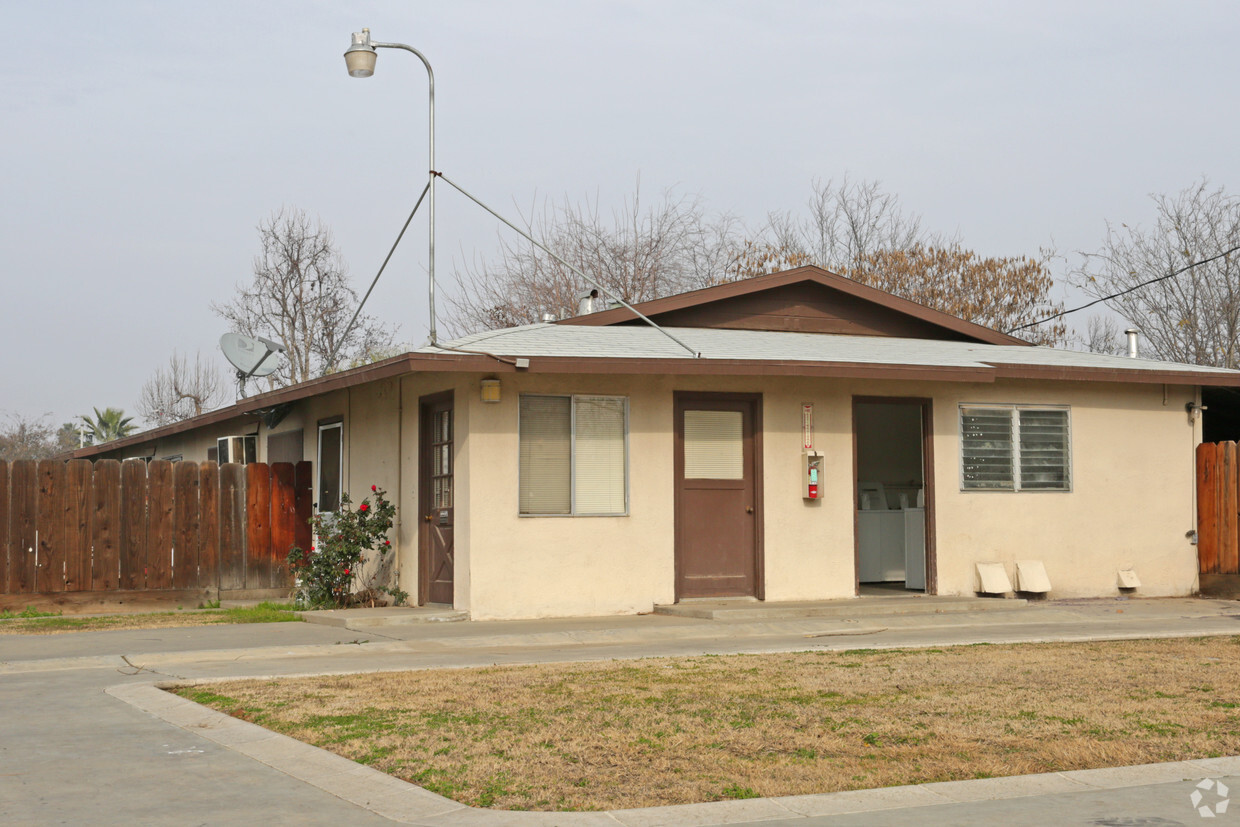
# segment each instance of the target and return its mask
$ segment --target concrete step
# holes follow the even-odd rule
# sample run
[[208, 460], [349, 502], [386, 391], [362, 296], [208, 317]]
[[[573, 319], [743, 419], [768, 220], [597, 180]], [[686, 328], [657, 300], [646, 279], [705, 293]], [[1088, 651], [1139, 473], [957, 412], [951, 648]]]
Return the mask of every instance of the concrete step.
[[431, 623], [458, 622], [469, 619], [467, 613], [449, 608], [427, 607], [383, 607], [381, 608], [361, 608], [337, 610], [322, 610], [306, 611], [297, 613], [305, 622], [357, 630], [384, 627]]
[[654, 614], [714, 620], [731, 620], [742, 621], [829, 617], [853, 618], [901, 615], [957, 613], [1016, 610], [1026, 606], [1028, 600], [1016, 599], [911, 595], [872, 597], [819, 601], [772, 602], [749, 599], [735, 600], [687, 600], [674, 604], [654, 606]]

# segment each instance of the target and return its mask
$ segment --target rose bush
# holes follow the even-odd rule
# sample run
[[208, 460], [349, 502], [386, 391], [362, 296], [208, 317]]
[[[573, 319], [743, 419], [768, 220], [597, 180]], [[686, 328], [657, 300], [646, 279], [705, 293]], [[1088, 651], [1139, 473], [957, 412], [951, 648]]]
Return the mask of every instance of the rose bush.
[[[348, 494], [343, 492], [338, 512], [317, 512], [310, 521], [317, 543], [306, 550], [294, 546], [287, 557], [290, 568], [297, 576], [300, 589], [298, 601], [312, 608], [341, 608], [349, 606], [354, 599], [353, 585], [359, 576], [368, 554], [377, 555], [375, 561], [381, 561], [392, 549], [387, 535], [393, 525], [396, 508], [386, 497], [386, 491], [371, 485], [373, 504], [369, 496], [355, 509]], [[391, 594], [399, 605], [407, 595], [393, 587], [380, 587], [372, 590]]]

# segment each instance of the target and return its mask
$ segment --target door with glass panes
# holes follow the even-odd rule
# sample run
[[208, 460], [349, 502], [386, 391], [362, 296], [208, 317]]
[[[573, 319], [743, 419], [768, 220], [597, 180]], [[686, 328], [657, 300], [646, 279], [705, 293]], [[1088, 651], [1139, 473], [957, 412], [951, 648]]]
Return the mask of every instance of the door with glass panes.
[[449, 392], [422, 398], [420, 406], [421, 433], [420, 440], [419, 502], [421, 514], [419, 552], [419, 604], [453, 604], [454, 596], [453, 524], [454, 506], [453, 474], [454, 452], [453, 394]]
[[680, 393], [675, 394], [675, 575], [677, 600], [688, 598], [748, 596], [763, 598], [761, 539], [761, 396], [748, 394]]

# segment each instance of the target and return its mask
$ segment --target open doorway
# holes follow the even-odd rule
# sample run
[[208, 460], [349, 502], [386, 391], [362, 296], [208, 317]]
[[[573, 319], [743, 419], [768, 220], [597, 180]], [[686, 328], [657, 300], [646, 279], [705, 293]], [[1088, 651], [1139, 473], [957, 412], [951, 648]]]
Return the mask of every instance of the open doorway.
[[859, 397], [854, 399], [856, 569], [858, 593], [875, 594], [935, 591], [933, 564], [933, 498], [929, 399]]

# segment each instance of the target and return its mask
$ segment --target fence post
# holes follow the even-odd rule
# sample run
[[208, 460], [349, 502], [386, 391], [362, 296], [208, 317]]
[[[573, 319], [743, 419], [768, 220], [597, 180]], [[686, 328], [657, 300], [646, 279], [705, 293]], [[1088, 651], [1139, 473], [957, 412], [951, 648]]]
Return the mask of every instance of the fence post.
[[262, 463], [254, 463], [245, 465], [246, 475], [245, 519], [246, 523], [246, 589], [265, 589], [270, 587], [272, 577], [271, 564], [271, 475], [269, 466]]
[[295, 542], [298, 547], [304, 550], [309, 548], [313, 542], [310, 521], [313, 514], [313, 467], [310, 461], [301, 461], [295, 465]]
[[128, 590], [144, 589], [146, 585], [148, 523], [147, 512], [148, 483], [146, 462], [139, 460], [126, 460], [122, 466], [121, 480], [122, 508], [121, 531], [121, 588]]
[[196, 586], [198, 578], [200, 505], [199, 500], [199, 472], [196, 462], [179, 461], [173, 465], [173, 486], [174, 492], [173, 549], [171, 577], [171, 586], [176, 589], [184, 589]]
[[199, 467], [200, 483], [199, 492], [200, 514], [199, 525], [198, 576], [197, 585], [202, 588], [213, 588], [218, 590], [220, 586], [220, 468], [215, 462], [207, 461]]
[[91, 537], [93, 548], [93, 559], [91, 589], [97, 591], [114, 590], [120, 588], [122, 503], [121, 496], [121, 465], [119, 461], [104, 459], [93, 464], [92, 485], [93, 512], [91, 522]]
[[41, 460], [37, 467], [37, 507], [35, 525], [38, 538], [36, 545], [37, 566], [34, 591], [47, 593], [64, 591], [67, 565], [64, 540], [65, 512], [64, 508], [65, 482], [65, 464], [56, 460]]
[[220, 466], [219, 513], [220, 517], [219, 550], [219, 586], [221, 590], [241, 589], [245, 587], [246, 533], [246, 487], [245, 466], [234, 463], [227, 463]]
[[10, 550], [9, 536], [10, 512], [9, 485], [9, 463], [0, 459], [0, 594], [10, 594], [9, 584]]
[[148, 464], [148, 551], [146, 561], [146, 589], [167, 589], [173, 586], [172, 571], [175, 536], [174, 523], [175, 496], [173, 466], [170, 461], [154, 460]]
[[92, 569], [93, 561], [91, 537], [92, 485], [92, 464], [87, 460], [71, 460], [66, 467], [65, 522], [65, 540], [68, 565], [65, 589], [73, 591], [90, 591], [93, 585]]

